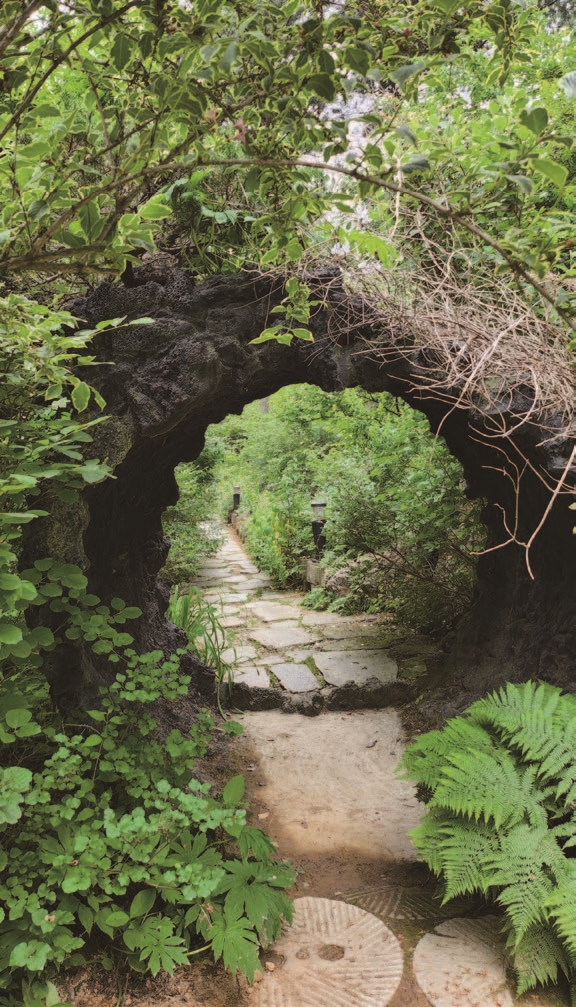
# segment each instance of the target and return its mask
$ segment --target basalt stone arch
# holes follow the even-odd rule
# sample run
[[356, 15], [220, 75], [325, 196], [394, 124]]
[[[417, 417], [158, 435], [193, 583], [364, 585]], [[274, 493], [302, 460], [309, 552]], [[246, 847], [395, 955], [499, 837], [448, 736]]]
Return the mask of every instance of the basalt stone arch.
[[[432, 431], [439, 431], [463, 467], [469, 497], [486, 499], [487, 552], [479, 560], [475, 603], [450, 640], [442, 670], [447, 682], [459, 681], [476, 694], [504, 680], [539, 676], [569, 686], [576, 681], [576, 537], [571, 533], [574, 520], [564, 493], [557, 496], [529, 554], [534, 580], [528, 574], [525, 549], [513, 543], [498, 549], [507, 539], [506, 527], [515, 526], [518, 541], [527, 541], [552, 501], [550, 487], [564, 474], [563, 492], [573, 485], [573, 474], [564, 472], [573, 446], [551, 408], [545, 436], [539, 422], [513, 423], [517, 411], [513, 396], [530, 394], [526, 389], [500, 397], [500, 403], [483, 409], [462, 397], [460, 388], [436, 393], [427, 378], [435, 362], [405, 328], [346, 293], [335, 269], [309, 273], [306, 280], [323, 303], [311, 320], [314, 344], [295, 340], [290, 347], [273, 342], [251, 346], [251, 342], [269, 323], [269, 310], [285, 296], [281, 278], [254, 273], [213, 277], [200, 286], [175, 269], [149, 279], [141, 273], [137, 286], [106, 283], [72, 307], [91, 326], [106, 318], [151, 316], [155, 323], [100, 332], [93, 346], [101, 365], [85, 375], [106, 398], [109, 420], [96, 429], [94, 451], [112, 465], [115, 477], [85, 489], [77, 506], [52, 505], [52, 516], [31, 524], [25, 547], [25, 562], [46, 553], [84, 567], [91, 591], [107, 601], [116, 595], [141, 608], [144, 616], [131, 626], [139, 651], [161, 647], [167, 654], [183, 644], [182, 633], [165, 620], [170, 585], [158, 578], [169, 548], [162, 529], [162, 512], [178, 500], [174, 466], [199, 456], [207, 426], [286, 385], [307, 382], [331, 392], [358, 385], [372, 392], [390, 391], [427, 415]], [[64, 709], [93, 702], [95, 687], [111, 673], [111, 666], [75, 642], [49, 654], [48, 672], [54, 697]], [[200, 663], [185, 658], [197, 692], [213, 689], [212, 678]], [[521, 494], [515, 491], [513, 457], [525, 459]]]

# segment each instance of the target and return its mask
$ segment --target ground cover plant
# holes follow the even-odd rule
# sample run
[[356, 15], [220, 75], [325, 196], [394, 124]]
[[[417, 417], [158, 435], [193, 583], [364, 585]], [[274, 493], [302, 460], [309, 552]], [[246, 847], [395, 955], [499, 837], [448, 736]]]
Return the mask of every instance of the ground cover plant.
[[422, 823], [410, 834], [417, 849], [440, 880], [443, 902], [461, 894], [479, 892], [501, 908], [503, 926], [520, 993], [540, 983], [555, 982], [560, 971], [570, 980], [573, 1004], [576, 1000], [576, 819], [574, 811], [576, 794], [575, 734], [576, 730], [576, 697], [547, 683], [510, 684], [472, 705], [462, 717], [454, 718], [442, 730], [425, 733], [406, 750], [401, 763], [406, 775], [417, 783], [419, 795], [428, 808]]
[[[109, 965], [114, 958], [153, 974], [191, 961], [198, 950], [209, 950], [229, 968], [252, 977], [258, 966], [258, 947], [277, 935], [282, 918], [291, 919], [291, 904], [285, 893], [293, 872], [275, 860], [273, 844], [263, 833], [246, 825], [242, 777], [234, 777], [218, 795], [194, 776], [194, 762], [205, 753], [214, 723], [211, 714], [200, 711], [190, 734], [172, 731], [161, 741], [156, 731], [154, 703], [186, 694], [190, 680], [179, 673], [180, 651], [167, 658], [160, 652], [137, 655], [131, 648], [130, 623], [142, 613], [114, 597], [107, 606], [87, 590], [87, 577], [79, 567], [41, 555], [22, 569], [22, 535], [27, 526], [75, 500], [84, 486], [106, 479], [110, 469], [93, 456], [93, 430], [101, 421], [101, 398], [72, 372], [75, 363], [88, 367], [94, 360], [86, 351], [92, 333], [62, 334], [74, 322], [68, 312], [55, 313], [13, 293], [0, 306], [0, 663], [0, 1004], [52, 1005], [59, 999], [50, 981], [59, 969], [98, 959]], [[107, 658], [110, 674], [94, 692], [94, 709], [62, 714], [50, 699], [45, 673], [59, 646], [81, 642]], [[91, 402], [96, 408], [90, 419], [82, 419]]]

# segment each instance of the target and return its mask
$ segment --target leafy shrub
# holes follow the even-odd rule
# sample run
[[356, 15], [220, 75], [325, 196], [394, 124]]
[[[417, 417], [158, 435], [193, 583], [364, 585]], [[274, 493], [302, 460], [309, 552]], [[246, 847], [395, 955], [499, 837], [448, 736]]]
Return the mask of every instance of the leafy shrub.
[[402, 763], [406, 776], [416, 781], [428, 810], [422, 822], [411, 834], [415, 846], [441, 881], [444, 902], [460, 894], [478, 892], [496, 901], [503, 911], [503, 926], [518, 979], [519, 994], [541, 982], [556, 981], [559, 969], [569, 978], [576, 1003], [576, 858], [576, 697], [545, 683], [511, 684], [472, 705], [463, 717], [453, 718], [444, 729], [423, 734], [405, 752]]
[[372, 395], [357, 389], [331, 394], [306, 385], [282, 389], [270, 399], [268, 412], [261, 412], [257, 402], [246, 408], [241, 417], [229, 417], [210, 433], [208, 443], [220, 443], [217, 477], [228, 506], [233, 483], [242, 484], [242, 507], [249, 511], [247, 547], [256, 563], [283, 584], [300, 577], [301, 558], [313, 555], [310, 501], [319, 494], [328, 502], [324, 563], [330, 574], [357, 563], [348, 596], [331, 602], [346, 612], [390, 610], [400, 620], [425, 630], [444, 630], [471, 601], [475, 570], [474, 551], [482, 547], [483, 535], [478, 506], [465, 499], [462, 469], [441, 441], [434, 443], [426, 418], [386, 394]]
[[[134, 969], [156, 973], [187, 962], [200, 948], [209, 949], [233, 971], [240, 970], [251, 978], [259, 967], [258, 948], [278, 936], [282, 918], [291, 919], [291, 904], [283, 889], [293, 881], [293, 871], [272, 859], [274, 847], [264, 832], [246, 825], [241, 776], [230, 779], [219, 798], [210, 795], [210, 786], [194, 778], [193, 761], [205, 754], [214, 721], [204, 711], [187, 737], [174, 729], [161, 745], [149, 706], [160, 697], [172, 699], [187, 692], [188, 680], [178, 674], [179, 654], [166, 661], [159, 652], [138, 657], [128, 650], [128, 665], [101, 695], [100, 707], [85, 715], [85, 722], [62, 725], [55, 713], [47, 714], [45, 691], [38, 678], [32, 695], [16, 703], [4, 694], [0, 702], [3, 765], [9, 757], [12, 763], [1, 770], [0, 829], [4, 843], [0, 849], [0, 988], [12, 991], [22, 980], [49, 975], [60, 965], [75, 967], [112, 944]], [[37, 721], [30, 707], [36, 704], [43, 713]]]
[[208, 447], [193, 464], [178, 467], [176, 474], [179, 490], [178, 504], [166, 510], [163, 516], [163, 526], [166, 534], [171, 541], [171, 549], [162, 573], [177, 584], [189, 582], [199, 571], [203, 558], [216, 552], [220, 544], [220, 537], [208, 526], [209, 519], [214, 517], [217, 508], [215, 496], [214, 469], [218, 459], [218, 451]]

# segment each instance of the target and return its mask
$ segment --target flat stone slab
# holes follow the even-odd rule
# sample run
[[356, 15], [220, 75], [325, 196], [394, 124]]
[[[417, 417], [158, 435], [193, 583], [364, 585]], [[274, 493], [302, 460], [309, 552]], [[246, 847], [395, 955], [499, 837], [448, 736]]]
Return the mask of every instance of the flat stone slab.
[[315, 636], [297, 625], [293, 626], [290, 624], [285, 626], [279, 625], [272, 625], [250, 631], [249, 636], [266, 647], [272, 649], [282, 649], [288, 647], [306, 644], [310, 644], [314, 642]]
[[274, 675], [278, 678], [285, 689], [290, 692], [307, 692], [319, 688], [319, 683], [315, 676], [305, 664], [283, 663], [273, 664]]
[[[205, 600], [211, 602], [219, 602], [224, 605], [227, 604], [238, 603], [247, 601], [248, 597], [248, 593], [236, 592], [233, 593], [228, 591], [227, 593], [220, 593], [212, 592], [204, 595]], [[226, 587], [222, 589], [226, 592]]]
[[234, 628], [245, 624], [245, 618], [242, 618], [237, 615], [228, 615], [230, 616], [225, 616], [220, 619], [220, 625], [224, 628]]
[[252, 659], [256, 657], [257, 653], [255, 647], [249, 646], [244, 646], [230, 647], [223, 651], [221, 655], [222, 661], [227, 664], [241, 663]]
[[233, 681], [239, 684], [243, 684], [250, 688], [270, 688], [270, 679], [268, 673], [262, 668], [251, 665], [244, 664], [240, 668], [233, 670]]
[[344, 623], [340, 620], [338, 624], [328, 624], [323, 627], [324, 636], [328, 639], [343, 639], [352, 637], [356, 637], [377, 639], [382, 637], [382, 632], [377, 625], [363, 623], [359, 621], [352, 621]]
[[352, 636], [348, 638], [325, 640], [320, 641], [317, 645], [318, 649], [323, 652], [340, 651], [369, 651], [380, 650], [383, 652], [388, 649], [388, 642], [377, 638]]
[[264, 622], [270, 622], [282, 620], [299, 620], [302, 614], [302, 610], [299, 607], [281, 604], [269, 601], [258, 601], [250, 604], [248, 607], [255, 617]]
[[433, 932], [425, 935], [418, 944], [414, 953], [413, 966], [418, 984], [434, 1007], [513, 1007], [514, 1000], [506, 984], [504, 940], [500, 934], [502, 920], [497, 917], [485, 917], [481, 919], [452, 919], [438, 924]]
[[321, 626], [338, 624], [342, 622], [342, 616], [335, 612], [315, 611], [308, 611], [302, 618], [302, 624], [305, 626]]
[[351, 681], [360, 685], [364, 684], [371, 678], [376, 678], [383, 682], [390, 682], [396, 679], [398, 670], [397, 663], [383, 651], [376, 650], [358, 651], [314, 652], [314, 660], [326, 681], [331, 685], [342, 686]]
[[298, 713], [285, 714], [278, 710], [247, 712], [240, 718], [245, 732], [234, 743], [252, 759], [256, 750], [262, 778], [266, 781], [265, 796], [277, 824], [274, 835], [281, 838], [281, 852], [283, 857], [318, 856], [339, 857], [342, 850], [368, 858], [373, 862], [418, 859], [408, 833], [418, 825], [425, 809], [416, 798], [414, 786], [408, 781], [396, 778], [395, 771], [404, 749], [400, 717], [396, 711], [388, 709], [347, 712], [328, 712], [313, 719]]
[[356, 1004], [365, 1007], [386, 1007], [394, 995], [401, 979], [403, 967], [403, 957], [399, 942], [383, 922], [363, 910], [340, 901], [308, 897], [295, 900], [295, 915], [293, 923], [273, 946], [274, 958], [280, 960], [273, 971], [267, 971], [261, 981], [252, 988], [250, 1000], [254, 1007], [351, 1007]]

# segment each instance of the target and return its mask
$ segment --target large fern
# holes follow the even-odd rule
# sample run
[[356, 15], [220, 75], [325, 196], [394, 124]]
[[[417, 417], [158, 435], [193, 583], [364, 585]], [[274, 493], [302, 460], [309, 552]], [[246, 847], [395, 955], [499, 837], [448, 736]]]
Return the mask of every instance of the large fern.
[[429, 810], [412, 836], [414, 844], [443, 884], [445, 901], [457, 895], [477, 891], [495, 900], [504, 909], [504, 928], [517, 975], [519, 994], [540, 982], [555, 981], [560, 968], [576, 990], [576, 860], [571, 859], [576, 842], [576, 697], [545, 683], [508, 684], [498, 692], [473, 704], [464, 716], [450, 721], [443, 730], [422, 735], [407, 749], [402, 762], [403, 774], [416, 781]]

